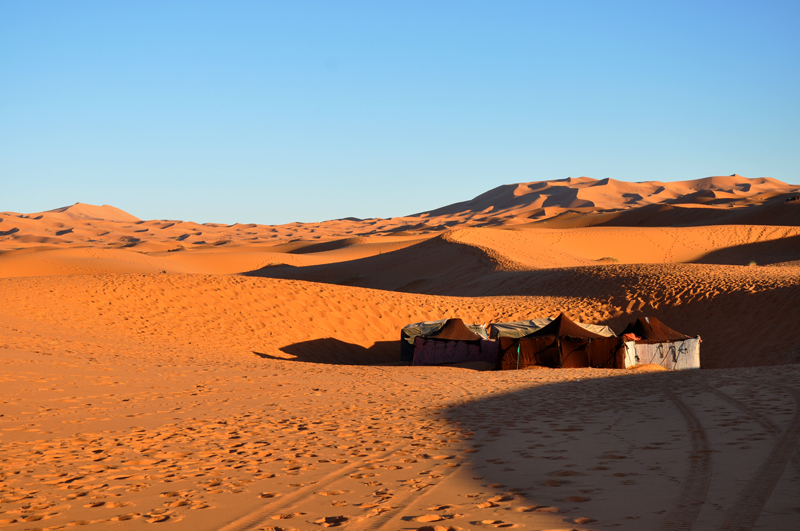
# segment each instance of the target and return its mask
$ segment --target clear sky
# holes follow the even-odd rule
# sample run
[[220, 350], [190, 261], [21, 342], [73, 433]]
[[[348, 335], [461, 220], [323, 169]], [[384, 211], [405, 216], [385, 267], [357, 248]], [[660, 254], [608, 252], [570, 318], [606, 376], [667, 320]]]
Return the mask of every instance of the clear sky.
[[415, 213], [467, 199], [502, 184], [583, 176], [634, 181], [673, 181], [736, 173], [749, 177], [770, 176], [793, 184], [800, 180], [800, 1], [647, 2], [572, 1], [274, 1], [5, 1], [0, 2], [0, 211], [35, 212], [79, 202], [114, 205], [141, 218], [274, 224], [346, 217], [387, 217]]

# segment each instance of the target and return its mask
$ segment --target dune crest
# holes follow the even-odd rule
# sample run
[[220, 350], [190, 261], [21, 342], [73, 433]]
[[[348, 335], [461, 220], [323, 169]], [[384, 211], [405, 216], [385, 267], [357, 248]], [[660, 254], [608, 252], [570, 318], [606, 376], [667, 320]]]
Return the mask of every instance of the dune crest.
[[118, 208], [108, 205], [97, 206], [78, 202], [72, 205], [51, 210], [40, 213], [41, 215], [53, 214], [52, 218], [57, 218], [56, 214], [62, 214], [64, 218], [73, 219], [86, 219], [110, 221], [125, 222], [132, 222], [141, 221], [140, 219]]
[[[771, 178], [750, 179], [735, 175], [667, 183], [652, 181], [630, 183], [607, 179], [597, 180], [586, 177], [498, 186], [472, 199], [413, 215], [383, 219], [346, 218], [315, 223], [294, 223], [279, 225], [199, 223], [176, 220], [143, 220], [109, 205], [98, 206], [79, 203], [66, 207], [32, 214], [0, 212], [0, 251], [44, 245], [123, 248], [141, 251], [211, 249], [227, 245], [274, 245], [303, 242], [307, 245], [364, 237], [418, 238], [435, 236], [453, 228], [476, 227], [519, 227], [533, 223], [560, 227], [598, 225], [630, 226], [643, 224], [659, 226], [728, 224], [798, 225], [794, 209], [786, 200], [800, 193], [800, 186], [786, 184]], [[316, 252], [325, 246], [303, 250], [299, 243], [294, 252]]]

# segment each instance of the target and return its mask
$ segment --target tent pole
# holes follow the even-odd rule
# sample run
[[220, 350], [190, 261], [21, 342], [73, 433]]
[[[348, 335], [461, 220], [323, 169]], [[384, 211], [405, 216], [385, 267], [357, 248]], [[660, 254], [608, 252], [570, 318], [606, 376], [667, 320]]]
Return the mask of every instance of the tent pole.
[[517, 363], [516, 370], [519, 370], [520, 356], [520, 354], [521, 342], [518, 342], [517, 355]]
[[559, 356], [559, 363], [558, 368], [562, 368], [562, 362], [561, 358], [562, 352], [560, 341], [560, 339], [556, 337], [557, 349]]

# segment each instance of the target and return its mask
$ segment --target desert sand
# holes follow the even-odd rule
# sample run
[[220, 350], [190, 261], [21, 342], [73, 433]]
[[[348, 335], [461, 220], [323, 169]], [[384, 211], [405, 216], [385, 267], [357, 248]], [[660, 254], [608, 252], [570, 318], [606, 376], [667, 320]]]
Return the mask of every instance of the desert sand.
[[[0, 212], [0, 526], [10, 529], [93, 529], [304, 530], [340, 527], [356, 530], [485, 529], [795, 529], [800, 527], [800, 326], [800, 187], [771, 180], [731, 176], [667, 183], [630, 183], [582, 178], [502, 186], [469, 201], [406, 217], [272, 226], [140, 219], [115, 207], [79, 204], [40, 213]], [[631, 370], [555, 369], [494, 372], [476, 366], [414, 367], [399, 363], [399, 329], [410, 322], [449, 317], [480, 323], [553, 316], [562, 310], [573, 319], [621, 328], [637, 316], [655, 316], [677, 330], [702, 337], [702, 370], [674, 372], [646, 366]]]

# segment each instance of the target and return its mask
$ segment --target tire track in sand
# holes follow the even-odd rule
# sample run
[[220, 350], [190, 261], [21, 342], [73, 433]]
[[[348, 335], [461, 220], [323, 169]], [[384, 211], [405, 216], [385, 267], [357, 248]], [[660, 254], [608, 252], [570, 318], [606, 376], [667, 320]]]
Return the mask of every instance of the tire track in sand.
[[[393, 499], [394, 502], [399, 504], [388, 511], [387, 511], [372, 518], [368, 526], [362, 528], [366, 531], [379, 531], [385, 529], [389, 521], [400, 512], [408, 508], [420, 498], [412, 495], [419, 493], [418, 491], [410, 490], [398, 498]], [[438, 478], [439, 481], [424, 492], [419, 495], [423, 496], [428, 495], [432, 492], [440, 488], [442, 484], [446, 483], [446, 480], [455, 473], [459, 469], [456, 467], [451, 467]], [[470, 390], [458, 384], [457, 388], [462, 391], [462, 395], [458, 399], [465, 400], [469, 400], [474, 393]]]
[[[377, 531], [385, 529], [389, 521], [396, 515], [407, 508], [420, 498], [415, 496], [419, 491], [410, 490], [398, 498], [392, 499], [393, 503], [398, 503], [398, 505], [383, 513], [372, 518], [369, 525], [363, 528], [366, 531]], [[420, 494], [420, 496], [425, 496], [438, 489], [449, 477], [453, 475], [458, 468], [453, 467], [437, 478], [438, 482]]]
[[783, 388], [792, 395], [796, 403], [795, 413], [793, 419], [785, 429], [768, 456], [755, 475], [746, 485], [733, 507], [727, 512], [722, 524], [719, 529], [726, 531], [748, 531], [752, 529], [771, 495], [794, 451], [800, 437], [800, 390], [788, 387]]
[[[315, 491], [324, 489], [345, 478], [352, 472], [376, 459], [385, 459], [412, 446], [410, 442], [404, 442], [379, 455], [357, 461], [349, 465], [330, 472], [317, 481], [296, 490], [290, 494], [255, 510], [222, 527], [217, 531], [250, 531], [262, 526], [266, 526], [274, 513], [291, 512], [290, 509], [299, 502], [304, 500]], [[382, 529], [389, 518], [412, 503], [407, 499], [417, 492], [412, 490], [405, 494], [399, 499], [403, 501], [399, 506], [375, 516], [366, 529]], [[439, 482], [428, 491], [431, 491], [443, 483], [457, 468], [454, 467], [442, 475]], [[465, 399], [474, 393], [461, 385], [457, 387], [463, 392], [459, 399]]]
[[707, 389], [721, 398], [730, 403], [745, 413], [749, 417], [763, 427], [767, 433], [774, 436], [778, 436], [780, 434], [781, 430], [772, 420], [757, 412], [746, 404], [711, 385], [706, 384]]
[[249, 513], [222, 527], [217, 531], [249, 531], [261, 526], [266, 526], [271, 515], [277, 512], [284, 512], [293, 505], [305, 499], [315, 491], [325, 488], [345, 477], [350, 473], [367, 464], [367, 460], [383, 459], [407, 448], [410, 443], [403, 443], [377, 456], [372, 456], [368, 459], [362, 459], [344, 467], [336, 469], [324, 476], [319, 480], [297, 490]]
[[677, 408], [687, 423], [691, 438], [692, 453], [689, 462], [689, 470], [676, 502], [668, 512], [660, 527], [660, 531], [690, 530], [695, 522], [704, 503], [710, 486], [712, 466], [711, 459], [711, 451], [707, 435], [702, 425], [697, 417], [692, 411], [670, 388], [665, 386], [664, 392]]

